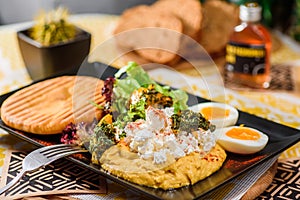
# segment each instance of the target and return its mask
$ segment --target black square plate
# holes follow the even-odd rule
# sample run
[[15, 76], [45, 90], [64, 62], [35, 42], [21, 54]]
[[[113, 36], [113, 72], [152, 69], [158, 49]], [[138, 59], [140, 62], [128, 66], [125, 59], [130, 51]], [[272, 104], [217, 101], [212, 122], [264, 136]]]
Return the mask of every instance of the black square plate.
[[[239, 114], [238, 124], [244, 124], [249, 127], [255, 128], [265, 133], [269, 136], [269, 141], [265, 148], [261, 152], [251, 155], [244, 156], [228, 153], [227, 158], [221, 169], [209, 177], [191, 186], [190, 186], [168, 191], [146, 187], [134, 184], [119, 178], [106, 172], [99, 166], [91, 164], [88, 159], [76, 158], [72, 157], [67, 159], [73, 162], [83, 166], [107, 178], [150, 198], [159, 199], [194, 199], [203, 197], [207, 193], [217, 189], [222, 185], [261, 163], [279, 154], [288, 148], [300, 141], [300, 131], [253, 115], [240, 111]], [[7, 131], [11, 134], [40, 147], [46, 145], [54, 144], [59, 142], [60, 135], [54, 135], [45, 137], [19, 131], [7, 126], [0, 119], [0, 127]], [[64, 73], [64, 75], [85, 75], [97, 77], [104, 79], [115, 74], [117, 69], [97, 62], [95, 63], [88, 63], [85, 67], [81, 67], [79, 72]], [[201, 102], [208, 101], [200, 97], [189, 95], [189, 99], [188, 104], [191, 105]], [[16, 91], [0, 96], [0, 105], [8, 97]]]

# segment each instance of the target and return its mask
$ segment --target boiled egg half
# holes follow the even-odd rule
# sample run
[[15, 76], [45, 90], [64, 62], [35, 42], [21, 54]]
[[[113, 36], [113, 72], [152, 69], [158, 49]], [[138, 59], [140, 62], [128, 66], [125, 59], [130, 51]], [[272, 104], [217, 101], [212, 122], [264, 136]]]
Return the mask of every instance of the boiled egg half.
[[214, 125], [218, 128], [226, 127], [235, 125], [238, 119], [239, 114], [238, 113], [237, 109], [227, 104], [214, 102], [206, 102], [204, 103], [200, 103], [190, 107], [189, 109], [190, 109], [195, 112], [199, 112]]
[[240, 126], [233, 126], [231, 127], [222, 128], [214, 130], [217, 137], [217, 143], [218, 143], [227, 151], [240, 154], [252, 154], [258, 152], [263, 149], [266, 145], [268, 141], [268, 136], [260, 131], [253, 128], [246, 127]]

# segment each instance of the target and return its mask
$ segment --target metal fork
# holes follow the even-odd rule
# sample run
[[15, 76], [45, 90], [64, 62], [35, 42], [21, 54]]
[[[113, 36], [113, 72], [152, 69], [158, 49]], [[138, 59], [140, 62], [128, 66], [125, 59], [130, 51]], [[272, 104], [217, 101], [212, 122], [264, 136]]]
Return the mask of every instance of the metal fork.
[[14, 185], [22, 178], [25, 173], [30, 172], [37, 170], [42, 167], [47, 165], [56, 160], [69, 155], [82, 152], [87, 152], [87, 150], [81, 148], [81, 147], [74, 145], [60, 144], [58, 145], [54, 145], [43, 147], [33, 151], [27, 155], [24, 159], [22, 163], [22, 169], [18, 175], [10, 182], [7, 185], [0, 189], [0, 195], [2, 194]]

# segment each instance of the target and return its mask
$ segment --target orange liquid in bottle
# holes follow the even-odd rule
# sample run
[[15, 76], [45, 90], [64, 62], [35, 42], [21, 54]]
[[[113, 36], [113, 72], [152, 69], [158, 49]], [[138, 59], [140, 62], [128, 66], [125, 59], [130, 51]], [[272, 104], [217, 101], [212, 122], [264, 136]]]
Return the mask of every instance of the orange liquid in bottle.
[[255, 88], [268, 88], [271, 80], [270, 73], [270, 69], [271, 65], [270, 61], [271, 45], [271, 38], [269, 33], [267, 29], [262, 25], [258, 22], [244, 21], [235, 28], [229, 40], [226, 50], [226, 62], [227, 60], [226, 68], [226, 72], [229, 79], [239, 84], [246, 85]]

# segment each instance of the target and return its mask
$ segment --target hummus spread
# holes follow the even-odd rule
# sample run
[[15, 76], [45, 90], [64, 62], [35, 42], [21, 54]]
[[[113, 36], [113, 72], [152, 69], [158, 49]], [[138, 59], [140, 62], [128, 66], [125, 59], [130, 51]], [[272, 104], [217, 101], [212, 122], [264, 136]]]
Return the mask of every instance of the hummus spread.
[[161, 188], [165, 190], [177, 188], [193, 184], [204, 179], [220, 169], [226, 158], [226, 152], [218, 145], [212, 148], [210, 152], [203, 156], [199, 153], [193, 152], [176, 160], [171, 158], [162, 164], [156, 164], [150, 159], [142, 159], [137, 153], [131, 152], [128, 147], [119, 144], [111, 147], [105, 151], [100, 160], [101, 166], [110, 173], [131, 182], [138, 184], [155, 188]]

